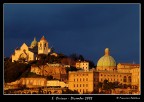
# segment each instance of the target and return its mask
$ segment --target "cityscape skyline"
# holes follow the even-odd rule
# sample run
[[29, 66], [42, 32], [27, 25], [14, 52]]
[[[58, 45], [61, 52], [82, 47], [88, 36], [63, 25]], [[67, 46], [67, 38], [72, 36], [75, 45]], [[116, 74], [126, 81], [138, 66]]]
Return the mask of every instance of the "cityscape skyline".
[[128, 63], [139, 63], [140, 57], [140, 24], [139, 5], [137, 4], [4, 4], [4, 56], [9, 57], [13, 53], [15, 48], [21, 46], [24, 42], [29, 46], [35, 36], [38, 42], [43, 34], [47, 38], [50, 47], [54, 47], [55, 51], [58, 53], [63, 53], [69, 55], [73, 53], [82, 54], [85, 59], [92, 60], [96, 64], [99, 58], [104, 54], [103, 50], [106, 48], [110, 48], [110, 55], [114, 57], [117, 63], [123, 62]]

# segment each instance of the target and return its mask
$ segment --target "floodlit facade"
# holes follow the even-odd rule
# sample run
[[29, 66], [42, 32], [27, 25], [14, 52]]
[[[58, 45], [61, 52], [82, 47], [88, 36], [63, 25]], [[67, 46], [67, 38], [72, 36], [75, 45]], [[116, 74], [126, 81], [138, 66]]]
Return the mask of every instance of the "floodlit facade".
[[[110, 57], [110, 52], [108, 48], [107, 49], [106, 47], [104, 56], [103, 56], [98, 60], [97, 65], [95, 70], [91, 70], [84, 72], [86, 71], [77, 71], [69, 72], [69, 79], [68, 77], [69, 83], [69, 89], [73, 90], [77, 90], [80, 94], [87, 92], [85, 93], [90, 93], [98, 90], [98, 83], [101, 82], [102, 82], [103, 84], [104, 80], [108, 80], [110, 82], [118, 82], [120, 84], [125, 85], [132, 86], [132, 89], [137, 89], [138, 93], [140, 93], [140, 68], [139, 64], [123, 63], [119, 63], [117, 66], [115, 60], [111, 55]], [[80, 66], [79, 62], [76, 66]]]
[[96, 85], [98, 84], [98, 73], [93, 71], [71, 71], [70, 73], [69, 71], [68, 86], [69, 89], [74, 91], [75, 90], [79, 92], [80, 94], [89, 93], [93, 92], [94, 91], [98, 90]]
[[65, 82], [57, 80], [50, 80], [48, 81], [47, 82], [47, 86], [58, 86], [63, 88], [64, 87], [68, 87], [68, 83], [67, 85]]
[[65, 67], [59, 66], [60, 67], [56, 66], [50, 66], [46, 65], [43, 65], [39, 66], [31, 66], [31, 68], [30, 72], [32, 72], [38, 75], [51, 76], [53, 76], [53, 78], [63, 81], [67, 81], [67, 76], [69, 75], [67, 75]]
[[80, 61], [76, 62], [76, 68], [81, 68], [85, 71], [89, 71], [89, 62], [85, 61]]
[[136, 68], [132, 68], [130, 71], [132, 74], [132, 84], [131, 82], [132, 85], [133, 90], [134, 89], [138, 89], [140, 92], [140, 68], [138, 67], [134, 67]]
[[11, 57], [12, 57], [12, 62], [20, 60], [22, 60], [26, 62], [34, 60], [38, 59], [37, 58], [38, 54], [46, 54], [50, 53], [51, 49], [48, 47], [48, 43], [44, 36], [43, 36], [38, 43], [36, 40], [36, 39], [35, 37], [31, 44], [32, 45], [28, 46], [24, 43], [23, 44], [20, 48], [16, 48], [14, 53], [13, 53]]
[[38, 54], [46, 54], [47, 55], [50, 51], [50, 49], [48, 47], [48, 43], [44, 36], [43, 36], [38, 43]]
[[12, 62], [22, 59], [25, 59], [25, 61], [30, 61], [35, 59], [34, 54], [24, 42], [23, 45], [19, 48], [15, 49], [14, 55], [13, 53], [12, 56]]

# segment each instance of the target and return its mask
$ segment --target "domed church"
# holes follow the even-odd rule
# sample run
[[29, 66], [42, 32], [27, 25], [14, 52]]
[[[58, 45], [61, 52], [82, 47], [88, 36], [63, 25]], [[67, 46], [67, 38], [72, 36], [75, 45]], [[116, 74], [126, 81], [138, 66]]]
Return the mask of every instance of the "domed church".
[[112, 56], [110, 56], [110, 53], [109, 48], [106, 48], [105, 51], [105, 55], [100, 58], [97, 63], [97, 70], [108, 70], [108, 71], [112, 70], [116, 70], [116, 62]]
[[48, 42], [44, 36], [43, 35], [39, 42], [36, 41], [36, 39], [35, 37], [33, 41], [32, 41], [30, 46], [29, 46], [26, 44], [24, 42], [20, 48], [16, 48], [13, 54], [12, 55], [12, 62], [20, 60], [24, 60], [26, 62], [30, 61], [35, 60], [37, 59], [37, 55], [40, 54], [46, 54], [46, 55], [51, 52], [51, 50], [48, 45]]
[[122, 84], [131, 85], [133, 89], [138, 88], [141, 86], [139, 84], [140, 80], [139, 76], [140, 76], [139, 72], [140, 66], [139, 64], [121, 63], [116, 64], [116, 63], [115, 59], [111, 56], [110, 57], [110, 52], [109, 48], [106, 48], [104, 52], [105, 52], [104, 56], [103, 56], [99, 59], [97, 63], [96, 72], [98, 72], [99, 77], [98, 78], [99, 82], [103, 82], [104, 80], [108, 80], [110, 82], [118, 82]]

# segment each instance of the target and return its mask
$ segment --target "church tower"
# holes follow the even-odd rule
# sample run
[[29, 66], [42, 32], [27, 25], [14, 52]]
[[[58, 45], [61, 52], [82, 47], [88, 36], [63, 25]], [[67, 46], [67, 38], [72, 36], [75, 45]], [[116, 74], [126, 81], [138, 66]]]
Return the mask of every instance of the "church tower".
[[48, 47], [48, 43], [44, 36], [43, 36], [38, 43], [38, 54], [46, 54], [46, 55], [50, 52]]

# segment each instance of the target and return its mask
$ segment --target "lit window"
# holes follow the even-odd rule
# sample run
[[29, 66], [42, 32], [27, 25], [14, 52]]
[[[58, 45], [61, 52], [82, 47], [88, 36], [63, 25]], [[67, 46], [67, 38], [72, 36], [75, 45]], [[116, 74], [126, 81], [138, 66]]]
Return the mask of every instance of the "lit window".
[[45, 42], [44, 47], [46, 47], [46, 43]]
[[86, 92], [88, 92], [88, 89], [86, 89]]
[[128, 82], [131, 82], [131, 76], [128, 77]]
[[123, 81], [123, 82], [127, 82], [126, 76], [124, 76]]
[[88, 81], [88, 78], [86, 78], [86, 81]]
[[86, 87], [88, 87], [88, 84], [86, 84]]

